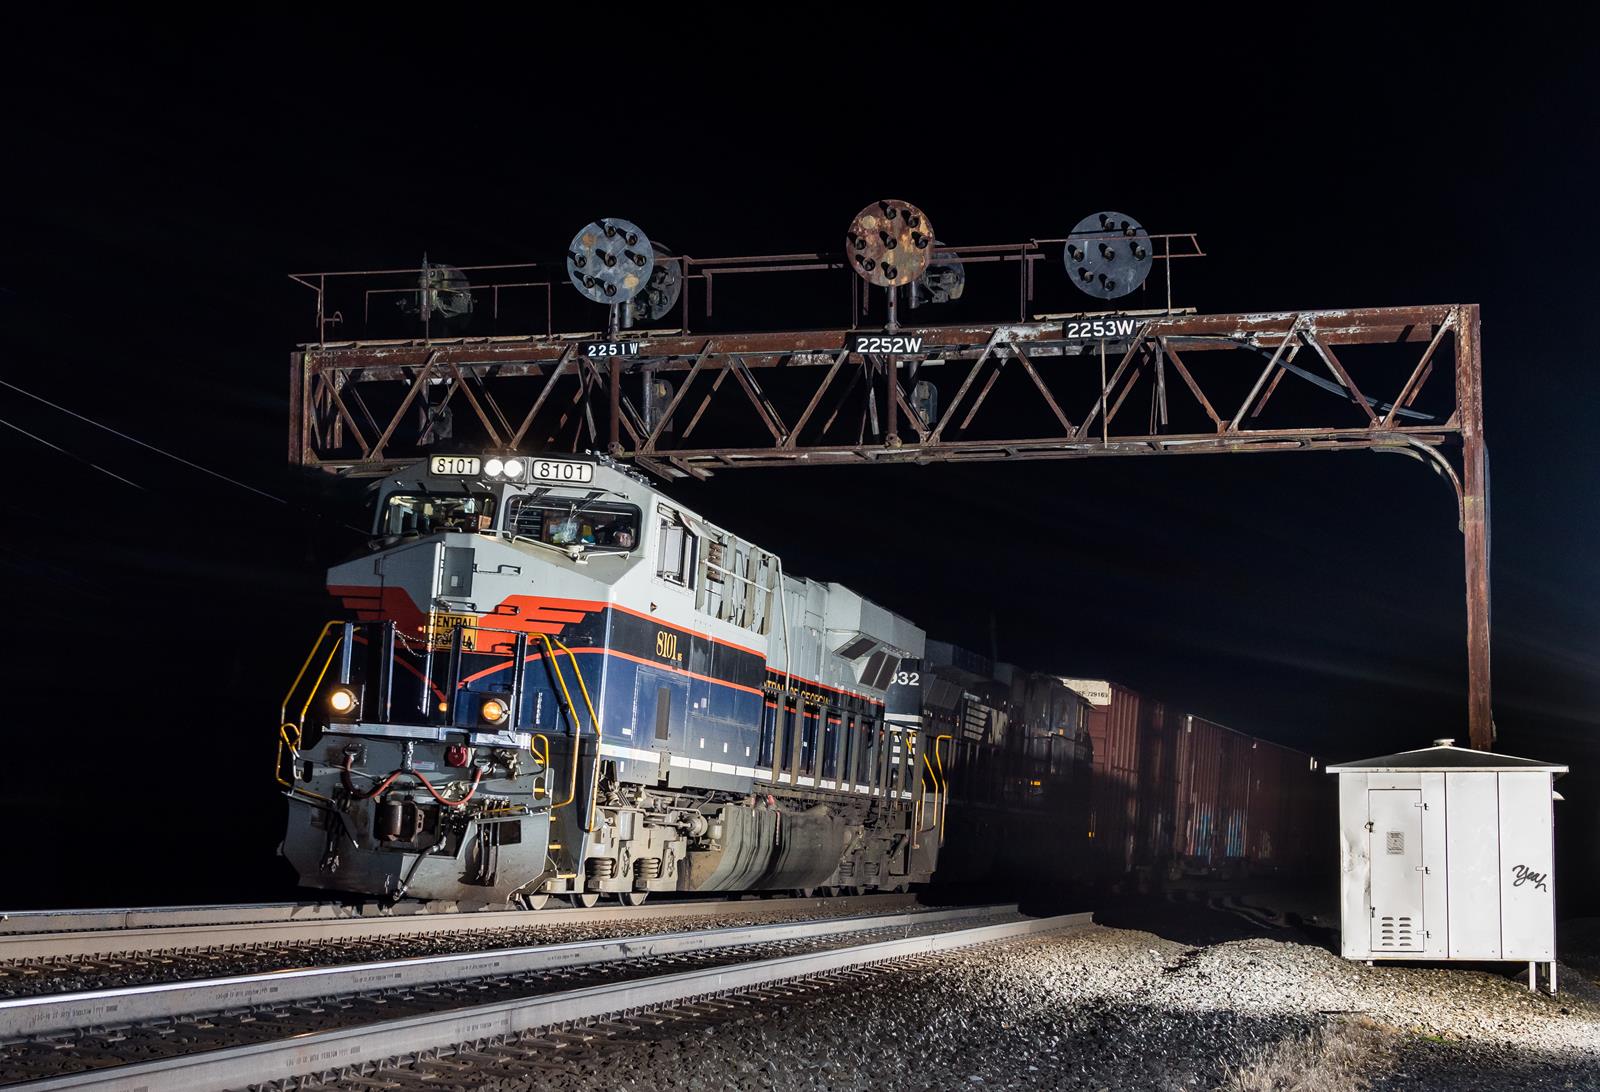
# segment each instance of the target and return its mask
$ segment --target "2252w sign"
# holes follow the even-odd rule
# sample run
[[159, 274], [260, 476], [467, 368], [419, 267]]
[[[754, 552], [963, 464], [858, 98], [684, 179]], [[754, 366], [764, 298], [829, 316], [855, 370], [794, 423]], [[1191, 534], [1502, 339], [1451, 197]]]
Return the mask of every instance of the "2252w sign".
[[851, 334], [848, 341], [849, 352], [864, 354], [920, 354], [923, 350], [925, 339], [920, 336], [877, 334]]

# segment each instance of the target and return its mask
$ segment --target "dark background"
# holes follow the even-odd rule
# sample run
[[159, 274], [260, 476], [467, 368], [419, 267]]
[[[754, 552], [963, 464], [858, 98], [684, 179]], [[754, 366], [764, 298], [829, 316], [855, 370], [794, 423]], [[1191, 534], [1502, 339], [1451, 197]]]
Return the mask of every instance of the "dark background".
[[[1492, 458], [1495, 709], [1501, 750], [1570, 763], [1559, 824], [1564, 912], [1593, 914], [1599, 782], [1595, 462], [1585, 450], [1597, 389], [1587, 323], [1596, 286], [1597, 59], [1578, 28], [1438, 30], [1232, 36], [1213, 48], [1185, 38], [973, 34], [938, 46], [848, 35], [809, 54], [715, 43], [692, 59], [637, 24], [622, 32], [464, 26], [442, 17], [421, 36], [391, 39], [392, 24], [217, 25], [176, 30], [101, 23], [17, 33], [10, 45], [0, 377], [287, 502], [281, 503], [186, 467], [0, 387], [0, 418], [66, 450], [60, 453], [0, 426], [6, 476], [0, 570], [6, 596], [2, 733], [12, 752], [0, 801], [8, 842], [0, 899], [5, 908], [287, 897], [293, 877], [273, 855], [284, 809], [270, 779], [276, 701], [328, 609], [321, 570], [358, 544], [341, 525], [358, 514], [333, 482], [285, 466], [288, 350], [313, 334], [310, 294], [284, 277], [292, 270], [414, 265], [423, 254], [461, 264], [549, 258], [590, 218], [621, 214], [697, 255], [832, 249], [857, 208], [890, 195], [927, 208], [948, 243], [1055, 236], [1102, 207], [1131, 212], [1153, 230], [1194, 230], [1211, 257], [1179, 269], [1178, 301], [1206, 311], [1481, 302], [1487, 429]], [[1463, 563], [1452, 498], [1415, 462], [1347, 454], [730, 473], [674, 492], [711, 518], [780, 552], [790, 572], [844, 582], [945, 638], [986, 650], [991, 627], [1002, 658], [1062, 674], [1116, 678], [1218, 721], [1337, 760], [1466, 738]], [[983, 545], [948, 533], [957, 524], [998, 529]], [[838, 322], [833, 294], [812, 326]]]

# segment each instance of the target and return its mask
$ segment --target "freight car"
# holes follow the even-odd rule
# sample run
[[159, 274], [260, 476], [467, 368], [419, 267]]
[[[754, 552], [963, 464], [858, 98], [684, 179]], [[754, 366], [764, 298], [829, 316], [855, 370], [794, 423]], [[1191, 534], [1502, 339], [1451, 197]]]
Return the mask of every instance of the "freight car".
[[1088, 857], [1094, 876], [1103, 881], [1130, 877], [1157, 883], [1187, 875], [1296, 874], [1304, 871], [1317, 840], [1318, 815], [1328, 812], [1317, 759], [1307, 753], [1248, 736], [1106, 680], [1063, 679], [1091, 704], [1088, 720], [1092, 769], [1087, 831], [1093, 845]]
[[941, 856], [940, 881], [947, 883], [1014, 883], [1018, 877], [1042, 878], [1059, 883], [1081, 876], [1088, 852], [1084, 836], [1089, 798], [1089, 703], [1057, 677], [1025, 670], [942, 641], [929, 640], [920, 667], [922, 674], [923, 722], [929, 732], [951, 739], [948, 773], [951, 819], [947, 825], [948, 842]]
[[359, 895], [537, 907], [555, 895], [589, 906], [607, 893], [635, 905], [653, 891], [900, 890], [928, 879], [936, 866], [947, 801], [941, 744], [920, 730], [919, 700], [890, 695], [919, 683], [904, 665], [925, 651], [922, 630], [843, 587], [786, 575], [778, 556], [709, 523], [607, 458], [434, 456], [374, 483], [371, 551], [330, 571], [327, 585], [354, 620], [328, 623], [284, 703], [277, 778], [290, 803], [284, 852], [304, 885]]

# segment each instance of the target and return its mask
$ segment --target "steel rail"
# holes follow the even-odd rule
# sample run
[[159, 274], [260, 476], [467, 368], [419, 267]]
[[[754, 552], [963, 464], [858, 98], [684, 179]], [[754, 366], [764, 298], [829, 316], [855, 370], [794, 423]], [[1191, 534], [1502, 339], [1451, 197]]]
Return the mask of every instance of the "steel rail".
[[[411, 912], [368, 917], [353, 915], [348, 908], [333, 904], [261, 904], [230, 907], [185, 907], [92, 911], [46, 911], [31, 917], [7, 915], [19, 922], [26, 920], [37, 930], [0, 935], [0, 961], [80, 957], [242, 945], [257, 946], [317, 941], [598, 922], [713, 917], [730, 913], [763, 914], [827, 909], [887, 910], [916, 904], [914, 895], [871, 895], [827, 898], [789, 898], [744, 902], [704, 900], [652, 904], [640, 907], [488, 911]], [[219, 912], [228, 915], [221, 920], [205, 915]]]
[[0, 936], [98, 930], [111, 930], [284, 920], [291, 917], [318, 918], [360, 916], [360, 911], [335, 903], [281, 903], [210, 904], [186, 906], [33, 910], [0, 912]]
[[0, 1000], [0, 1043], [91, 1027], [122, 1026], [267, 1005], [278, 1005], [380, 990], [421, 988], [476, 979], [550, 971], [594, 964], [712, 950], [743, 945], [956, 921], [1016, 911], [1015, 904], [779, 923], [579, 941], [545, 945], [283, 970], [217, 978], [184, 980], [75, 993], [49, 994]]
[[22, 1083], [11, 1087], [41, 1092], [72, 1088], [127, 1092], [158, 1087], [176, 1092], [259, 1085], [374, 1066], [385, 1060], [468, 1043], [499, 1041], [529, 1030], [603, 1018], [710, 996], [754, 989], [791, 980], [902, 958], [924, 956], [985, 943], [1023, 938], [1093, 924], [1092, 915], [1083, 913], [927, 934], [558, 992], [258, 1043]]

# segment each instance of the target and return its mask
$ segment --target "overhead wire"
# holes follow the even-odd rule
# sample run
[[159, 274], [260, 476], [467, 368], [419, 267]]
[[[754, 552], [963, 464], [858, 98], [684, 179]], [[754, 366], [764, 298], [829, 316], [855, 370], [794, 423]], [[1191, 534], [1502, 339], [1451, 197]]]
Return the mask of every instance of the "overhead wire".
[[0, 385], [84, 422], [202, 473], [234, 485], [264, 498], [289, 507], [291, 502], [275, 495], [163, 449], [18, 386], [0, 378]]
[[0, 424], [31, 439], [44, 446], [86, 465], [110, 477], [142, 491], [147, 491], [146, 487], [105, 468], [80, 455], [41, 437], [1, 417]]
[[[283, 506], [306, 511], [288, 500], [173, 453], [71, 409], [1, 378], [0, 386], [30, 398], [60, 412], [183, 465]], [[46, 445], [117, 479], [142, 490], [146, 488], [103, 468], [76, 454], [40, 438], [1, 418], [0, 424], [4, 424]], [[340, 526], [363, 535], [368, 534], [368, 529], [340, 521]], [[324, 518], [319, 513], [307, 513], [319, 519]]]

